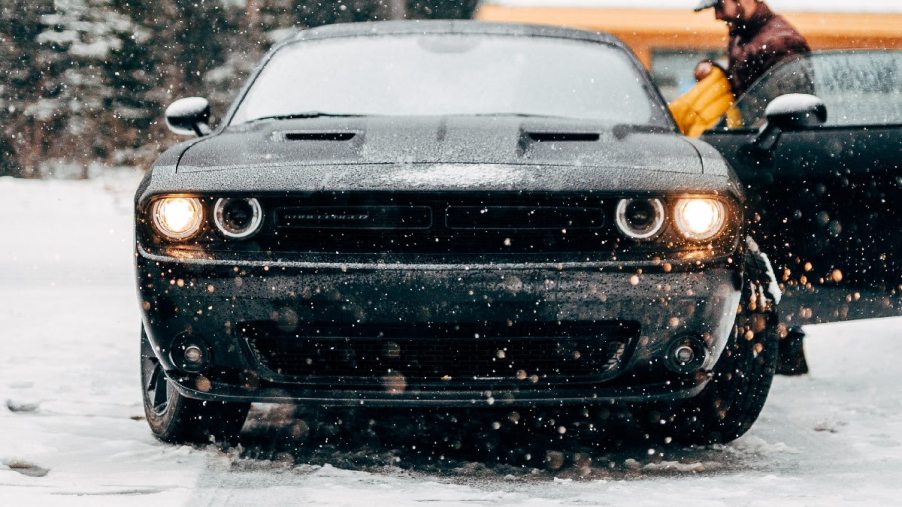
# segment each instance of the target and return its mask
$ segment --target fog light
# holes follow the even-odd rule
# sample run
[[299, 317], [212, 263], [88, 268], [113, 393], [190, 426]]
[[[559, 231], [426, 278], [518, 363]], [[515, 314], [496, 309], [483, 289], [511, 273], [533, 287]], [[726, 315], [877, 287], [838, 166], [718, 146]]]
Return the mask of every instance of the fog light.
[[185, 348], [184, 355], [185, 358], [188, 362], [196, 364], [201, 363], [203, 359], [203, 352], [200, 347], [194, 345], [190, 345]]
[[707, 357], [707, 348], [703, 340], [697, 336], [690, 335], [678, 338], [674, 342], [668, 349], [666, 361], [667, 366], [672, 370], [679, 373], [691, 373], [696, 371], [701, 368]]
[[692, 348], [687, 345], [680, 345], [674, 353], [674, 356], [677, 361], [682, 364], [687, 364], [692, 362], [695, 356], [695, 353]]
[[203, 339], [186, 333], [179, 336], [172, 342], [169, 354], [171, 361], [178, 369], [189, 372], [198, 373], [206, 369], [212, 363], [212, 350]]

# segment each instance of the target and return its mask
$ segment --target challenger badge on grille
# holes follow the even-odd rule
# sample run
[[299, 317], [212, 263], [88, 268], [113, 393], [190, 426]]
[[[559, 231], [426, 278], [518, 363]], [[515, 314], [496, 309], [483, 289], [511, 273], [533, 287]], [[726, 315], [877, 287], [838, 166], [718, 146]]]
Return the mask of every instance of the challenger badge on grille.
[[339, 229], [424, 229], [430, 227], [432, 220], [431, 209], [426, 206], [325, 206], [313, 207], [287, 207], [278, 211], [278, 223], [279, 227], [296, 228]]

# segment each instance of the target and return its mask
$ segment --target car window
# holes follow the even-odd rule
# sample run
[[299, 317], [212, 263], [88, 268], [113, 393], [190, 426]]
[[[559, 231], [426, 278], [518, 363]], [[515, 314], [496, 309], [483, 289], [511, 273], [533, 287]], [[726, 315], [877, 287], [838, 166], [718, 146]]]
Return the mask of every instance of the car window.
[[902, 124], [902, 52], [841, 52], [814, 54], [799, 58], [774, 68], [755, 83], [736, 104], [742, 122], [722, 122], [719, 128], [738, 127], [759, 127], [764, 121], [765, 107], [775, 98], [786, 93], [807, 93], [816, 95], [824, 101], [828, 112], [827, 126], [854, 126]]
[[247, 93], [231, 122], [235, 124], [263, 117], [317, 111], [333, 114], [413, 115], [522, 114], [598, 120], [610, 122], [672, 127], [663, 106], [649, 91], [648, 83], [623, 49], [605, 44], [553, 38], [447, 34], [328, 39], [291, 44], [276, 52]]

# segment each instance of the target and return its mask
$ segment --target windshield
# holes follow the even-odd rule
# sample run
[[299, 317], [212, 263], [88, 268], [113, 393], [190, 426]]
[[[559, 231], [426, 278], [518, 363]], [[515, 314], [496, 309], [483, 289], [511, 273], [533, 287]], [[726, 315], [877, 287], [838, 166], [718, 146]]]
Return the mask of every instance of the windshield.
[[238, 108], [232, 124], [268, 117], [310, 113], [416, 116], [433, 115], [522, 114], [596, 120], [613, 124], [670, 126], [662, 107], [645, 88], [646, 81], [622, 49], [598, 43], [548, 38], [517, 38], [506, 36], [435, 34], [345, 38], [311, 41], [289, 45], [277, 52], [258, 77]]

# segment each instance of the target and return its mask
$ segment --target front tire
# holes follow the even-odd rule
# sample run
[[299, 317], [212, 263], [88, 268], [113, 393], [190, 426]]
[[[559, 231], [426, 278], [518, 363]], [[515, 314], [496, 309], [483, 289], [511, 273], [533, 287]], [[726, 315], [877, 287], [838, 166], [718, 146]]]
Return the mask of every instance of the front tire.
[[755, 267], [747, 262], [749, 282], [745, 284], [733, 331], [724, 351], [714, 368], [710, 380], [701, 393], [692, 399], [667, 407], [653, 418], [654, 434], [685, 444], [702, 445], [732, 442], [749, 430], [758, 417], [765, 403], [776, 371], [779, 343], [777, 314], [773, 297], [768, 292], [765, 279], [756, 276]]
[[200, 444], [213, 442], [230, 443], [236, 442], [250, 407], [250, 403], [233, 403], [195, 400], [181, 395], [165, 374], [162, 367], [152, 349], [146, 333], [142, 326], [141, 339], [141, 378], [144, 410], [147, 421], [154, 436], [162, 441], [172, 443], [191, 443]]

